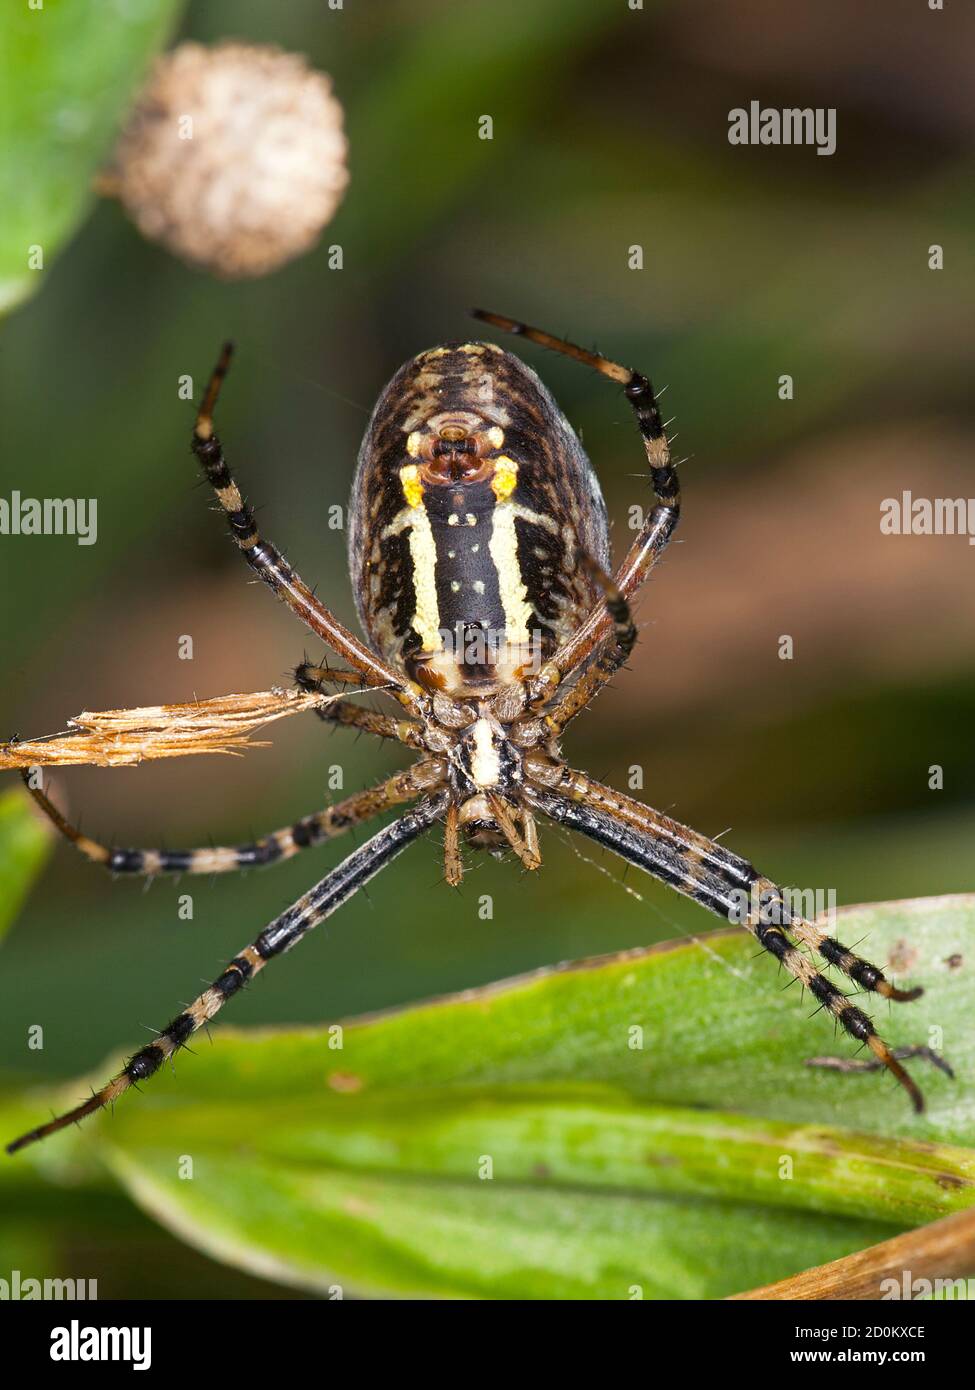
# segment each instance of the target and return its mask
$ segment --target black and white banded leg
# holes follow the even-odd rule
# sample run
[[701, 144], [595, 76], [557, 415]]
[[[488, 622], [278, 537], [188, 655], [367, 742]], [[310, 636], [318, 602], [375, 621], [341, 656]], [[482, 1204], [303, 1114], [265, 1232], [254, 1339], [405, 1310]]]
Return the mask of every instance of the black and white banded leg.
[[85, 836], [67, 820], [41, 789], [32, 785], [28, 773], [22, 774], [32, 797], [56, 827], [86, 858], [115, 874], [146, 877], [168, 874], [212, 875], [282, 862], [296, 855], [300, 850], [321, 844], [340, 835], [389, 808], [408, 802], [441, 785], [446, 777], [446, 765], [434, 759], [420, 763], [350, 797], [247, 844], [172, 850], [112, 847]]
[[278, 549], [260, 534], [252, 508], [246, 503], [227, 463], [219, 437], [213, 429], [213, 414], [233, 353], [232, 344], [226, 343], [209, 381], [196, 420], [191, 445], [225, 515], [235, 543], [252, 569], [271, 589], [315, 634], [373, 685], [385, 688], [416, 717], [423, 712], [422, 692], [368, 648], [331, 613], [306, 584]]
[[[620, 385], [634, 413], [644, 448], [655, 502], [617, 572], [612, 591], [603, 586], [608, 601], [593, 610], [584, 622], [541, 669], [533, 684], [533, 700], [537, 705], [548, 699], [561, 682], [586, 663], [604, 642], [618, 639], [621, 622], [618, 601], [629, 602], [640, 589], [667, 546], [680, 518], [681, 494], [676, 465], [672, 461], [669, 442], [652, 384], [647, 376], [598, 353], [517, 320], [480, 309], [472, 310], [474, 318], [579, 362]], [[601, 679], [591, 681], [590, 699], [627, 658], [626, 649], [614, 666], [611, 660], [601, 669]], [[617, 611], [610, 604], [610, 594], [616, 595]]]
[[132, 1086], [148, 1079], [203, 1026], [208, 1023], [233, 996], [273, 959], [291, 949], [314, 927], [329, 916], [443, 815], [447, 798], [442, 794], [425, 800], [373, 836], [264, 929], [255, 940], [231, 960], [224, 971], [150, 1043], [132, 1056], [118, 1075], [77, 1107], [22, 1135], [6, 1147], [9, 1154], [15, 1152], [114, 1103]]
[[[901, 990], [891, 984], [880, 970], [811, 924], [790, 914], [781, 890], [757, 873], [753, 866], [723, 847], [638, 802], [579, 773], [565, 768], [552, 772], [558, 780], [558, 789], [530, 788], [529, 802], [554, 821], [575, 829], [728, 921], [739, 921], [819, 1002], [851, 1037], [867, 1047], [879, 1064], [885, 1067], [907, 1091], [916, 1112], [925, 1109], [922, 1093], [886, 1042], [877, 1033], [870, 1018], [821, 972], [794, 942], [802, 939], [828, 961], [866, 990], [902, 1003], [919, 997], [921, 989]], [[743, 898], [750, 904], [742, 918]]]

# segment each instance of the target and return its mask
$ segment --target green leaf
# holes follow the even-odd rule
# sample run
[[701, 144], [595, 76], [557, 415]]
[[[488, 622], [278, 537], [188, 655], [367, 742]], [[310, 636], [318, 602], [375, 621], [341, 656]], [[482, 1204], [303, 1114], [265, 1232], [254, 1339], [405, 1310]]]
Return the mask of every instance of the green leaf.
[[447, 1181], [434, 1175], [415, 1180], [259, 1159], [238, 1152], [204, 1155], [199, 1178], [181, 1182], [172, 1178], [173, 1150], [117, 1154], [114, 1168], [144, 1208], [181, 1237], [229, 1264], [300, 1287], [325, 1291], [340, 1283], [346, 1291], [470, 1297], [627, 1299], [637, 1287], [645, 1297], [703, 1298], [791, 1273], [795, 1258], [803, 1265], [819, 1263], [835, 1250], [846, 1254], [891, 1232], [888, 1226], [724, 1202], [662, 1201], [616, 1191], [594, 1192], [500, 1181]]
[[[112, 140], [150, 58], [164, 44], [183, 8], [183, 0], [150, 0], [114, 6], [109, 17], [97, 0], [45, 0], [43, 7], [30, 8], [25, 1], [6, 14], [0, 85], [0, 127], [4, 132], [0, 201], [4, 209], [3, 231], [0, 235], [0, 312], [9, 309], [39, 288], [58, 250], [77, 228], [93, 202], [92, 179], [111, 147]], [[28, 251], [34, 245], [43, 251], [43, 271], [28, 269]]]
[[[892, 1043], [925, 1042], [936, 1025], [959, 1079], [925, 1071], [930, 1111], [918, 1118], [884, 1076], [813, 1071], [802, 1060], [834, 1048], [822, 1019], [810, 1023], [796, 991], [782, 992], [773, 968], [743, 933], [729, 932], [547, 971], [407, 1010], [351, 1022], [339, 1033], [318, 1029], [242, 1034], [220, 1029], [214, 1049], [155, 1078], [151, 1087], [66, 1141], [65, 1153], [101, 1158], [144, 1209], [191, 1244], [232, 1265], [302, 1288], [469, 1297], [609, 1298], [718, 1296], [778, 1279], [971, 1204], [975, 1195], [975, 1152], [975, 1100], [969, 1080], [975, 1040], [967, 977], [975, 945], [975, 898], [957, 897], [857, 908], [841, 914], [837, 932], [880, 961], [904, 961], [927, 994], [881, 1021]], [[49, 1166], [59, 1140], [32, 1153]]]
[[31, 886], [47, 857], [52, 843], [52, 836], [34, 811], [26, 794], [18, 786], [0, 795], [0, 939], [4, 935], [14, 920]]

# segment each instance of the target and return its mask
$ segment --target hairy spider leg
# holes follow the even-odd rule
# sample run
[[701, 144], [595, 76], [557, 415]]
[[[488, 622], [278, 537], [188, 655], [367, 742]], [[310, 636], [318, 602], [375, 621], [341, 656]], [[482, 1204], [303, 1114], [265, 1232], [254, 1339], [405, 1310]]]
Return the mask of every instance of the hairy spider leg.
[[[786, 933], [798, 936], [798, 926], [812, 927], [790, 914], [781, 891], [745, 860], [680, 824], [581, 773], [563, 767], [552, 769], [558, 790], [527, 789], [530, 802], [553, 820], [581, 832], [718, 915], [730, 920], [741, 908], [740, 894], [759, 894], [760, 911], [749, 910], [743, 923], [763, 948], [779, 960], [788, 973], [803, 984], [851, 1037], [866, 1045], [907, 1091], [916, 1112], [924, 1109], [923, 1094], [873, 1027], [871, 1019], [818, 970]], [[891, 985], [881, 971], [823, 933], [822, 942], [830, 942], [835, 950], [820, 953], [865, 989], [899, 1002], [917, 998], [922, 990], [902, 991]], [[784, 917], [784, 922], [768, 921], [768, 916]]]
[[251, 568], [297, 616], [347, 662], [374, 684], [389, 686], [391, 694], [415, 717], [422, 713], [423, 692], [371, 651], [333, 616], [308, 587], [279, 550], [261, 536], [252, 510], [245, 501], [225, 459], [221, 443], [213, 428], [213, 417], [221, 386], [229, 367], [233, 350], [232, 344], [226, 342], [211, 377], [197, 415], [191, 446], [226, 516], [233, 539]]
[[442, 795], [424, 801], [373, 836], [265, 928], [252, 943], [235, 956], [217, 979], [164, 1029], [155, 1040], [133, 1055], [119, 1074], [80, 1105], [21, 1136], [6, 1147], [9, 1154], [15, 1152], [115, 1102], [128, 1088], [151, 1077], [196, 1031], [212, 1020], [226, 1002], [273, 959], [292, 948], [305, 934], [330, 915], [442, 815], [446, 801]]
[[523, 829], [519, 828], [513, 809], [503, 798], [488, 791], [487, 800], [494, 818], [512, 849], [521, 862], [524, 868], [530, 871], [538, 869], [542, 863], [533, 819], [530, 811], [524, 811], [528, 823], [523, 822]]
[[[820, 1056], [805, 1059], [808, 1067], [847, 1073], [867, 1073], [882, 1070], [884, 1064], [874, 1057], [868, 1059], [831, 1056]], [[921, 1059], [930, 1063], [953, 1080], [956, 1074], [945, 1058], [927, 1045], [906, 1045], [892, 1049], [892, 1054], [897, 1061]]]
[[576, 681], [562, 694], [558, 695], [544, 718], [553, 738], [558, 738], [571, 720], [588, 707], [597, 694], [612, 678], [627, 661], [635, 645], [638, 635], [629, 604], [615, 581], [607, 575], [595, 561], [587, 557], [585, 562], [604, 595], [605, 608], [613, 625], [612, 633], [597, 649], [594, 657]]
[[[507, 317], [478, 309], [472, 311], [475, 318], [580, 362], [623, 386], [624, 393], [634, 411], [646, 454], [655, 501], [617, 573], [616, 583], [621, 599], [628, 601], [634, 597], [665, 549], [679, 520], [681, 499], [677, 470], [671, 459], [669, 443], [650, 380], [642, 374], [566, 340]], [[588, 660], [607, 639], [613, 640], [617, 620], [604, 602], [596, 606], [575, 633], [565, 641], [536, 676], [531, 689], [531, 698], [536, 707], [551, 697], [558, 685]], [[592, 683], [590, 700], [626, 659], [626, 655]]]
[[101, 865], [111, 873], [148, 877], [166, 874], [212, 875], [277, 863], [291, 858], [301, 850], [322, 844], [391, 807], [414, 799], [442, 784], [447, 770], [439, 760], [422, 761], [374, 786], [358, 792], [337, 803], [246, 845], [173, 850], [110, 847], [83, 834], [64, 817], [40, 788], [32, 785], [28, 771], [21, 774], [34, 800], [62, 834], [91, 862]]
[[[399, 720], [366, 708], [346, 699], [333, 699], [328, 705], [314, 712], [324, 722], [355, 728], [383, 739], [398, 741], [421, 751], [426, 747], [422, 735], [422, 726], [414, 720]], [[311, 693], [323, 692], [329, 683], [375, 689], [360, 673], [335, 670], [303, 661], [295, 668], [294, 677], [298, 687]]]
[[444, 825], [444, 877], [447, 884], [452, 887], [457, 887], [462, 883], [464, 872], [460, 843], [459, 808], [455, 801], [451, 801], [447, 809]]
[[923, 989], [902, 990], [891, 984], [881, 971], [828, 934], [822, 927], [792, 913], [782, 888], [756, 870], [749, 861], [660, 812], [565, 765], [543, 767], [543, 759], [530, 757], [530, 772], [534, 779], [583, 803], [607, 811], [638, 830], [654, 835], [687, 863], [719, 876], [730, 890], [747, 893], [751, 901], [759, 903], [762, 916], [779, 918], [789, 931], [861, 987], [896, 1002], [910, 1002], [920, 997]]

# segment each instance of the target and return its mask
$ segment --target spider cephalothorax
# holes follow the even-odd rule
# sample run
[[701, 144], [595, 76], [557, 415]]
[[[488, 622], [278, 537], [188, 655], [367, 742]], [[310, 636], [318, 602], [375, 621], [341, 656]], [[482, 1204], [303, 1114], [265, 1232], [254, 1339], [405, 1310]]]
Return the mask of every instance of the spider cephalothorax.
[[[11, 1152], [111, 1103], [133, 1084], [149, 1077], [270, 960], [286, 951], [432, 825], [444, 824], [445, 879], [456, 885], [463, 875], [462, 846], [499, 853], [512, 849], [527, 870], [540, 867], [538, 819], [547, 819], [580, 832], [716, 913], [737, 921], [743, 897], [752, 904], [742, 925], [872, 1057], [866, 1066], [886, 1066], [922, 1110], [921, 1092], [897, 1059], [920, 1053], [949, 1068], [925, 1047], [892, 1052], [863, 1011], [813, 963], [814, 954], [866, 991], [900, 1001], [915, 999], [816, 924], [794, 914], [782, 889], [733, 852], [564, 763], [560, 746], [563, 731], [625, 663], [637, 638], [629, 604], [663, 551], [679, 518], [680, 490], [653, 390], [646, 376], [548, 334], [500, 316], [476, 312], [492, 325], [569, 356], [622, 386], [640, 429], [653, 501], [614, 578], [610, 576], [606, 510], [594, 471], [573, 431], [536, 375], [517, 358], [491, 343], [451, 344], [420, 353], [397, 372], [379, 398], [360, 451], [350, 510], [350, 565], [365, 644], [337, 620], [260, 531], [230, 472], [213, 426], [213, 413], [231, 355], [226, 347], [198, 412], [192, 446], [225, 514], [235, 541], [252, 569], [346, 664], [341, 670], [302, 662], [294, 674], [301, 689], [343, 691], [319, 711], [322, 718], [401, 743], [420, 755], [410, 768], [246, 846], [184, 851], [113, 849], [80, 835], [35, 786], [32, 793], [63, 832], [91, 859], [121, 873], [216, 872], [282, 860], [405, 802], [414, 804], [352, 853], [233, 958], [222, 973], [110, 1082], [75, 1109], [10, 1144]], [[383, 690], [401, 706], [397, 717], [370, 710], [349, 696], [358, 689]]]

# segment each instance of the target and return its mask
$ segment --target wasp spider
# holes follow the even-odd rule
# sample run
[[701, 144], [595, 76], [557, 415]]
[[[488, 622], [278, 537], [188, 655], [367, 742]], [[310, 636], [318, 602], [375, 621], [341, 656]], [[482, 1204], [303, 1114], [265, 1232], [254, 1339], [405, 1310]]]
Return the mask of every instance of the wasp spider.
[[462, 848], [513, 853], [529, 871], [541, 865], [537, 821], [547, 818], [588, 837], [725, 918], [744, 892], [757, 907], [744, 922], [756, 939], [873, 1058], [896, 1077], [920, 1112], [922, 1093], [899, 1059], [880, 1037], [866, 1013], [814, 965], [815, 954], [864, 990], [898, 1002], [916, 999], [920, 989], [903, 990], [820, 927], [791, 913], [781, 889], [728, 849], [566, 764], [559, 749], [563, 732], [625, 663], [637, 639], [630, 603], [663, 552], [679, 519], [680, 487], [651, 383], [646, 376], [549, 334], [501, 316], [474, 311], [486, 323], [568, 356], [619, 384], [634, 411], [654, 502], [615, 575], [611, 577], [607, 516], [597, 477], [575, 434], [540, 380], [520, 359], [488, 341], [447, 344], [421, 353], [399, 369], [379, 398], [364, 437], [353, 486], [349, 543], [351, 575], [366, 642], [344, 627], [306, 585], [278, 549], [261, 535], [226, 460], [212, 420], [232, 351], [225, 346], [196, 418], [192, 446], [246, 562], [296, 616], [345, 663], [343, 670], [301, 664], [296, 682], [303, 689], [382, 687], [401, 706], [395, 716], [364, 709], [345, 693], [321, 712], [325, 719], [408, 745], [418, 756], [410, 769], [246, 846], [175, 851], [109, 848], [79, 834], [37, 789], [32, 794], [83, 854], [117, 874], [212, 873], [281, 861], [396, 806], [407, 807], [245, 945], [207, 989], [100, 1090], [74, 1109], [15, 1140], [16, 1150], [114, 1102], [132, 1085], [149, 1078], [269, 962], [290, 949], [432, 825], [443, 824], [446, 882], [457, 885], [463, 874]]

